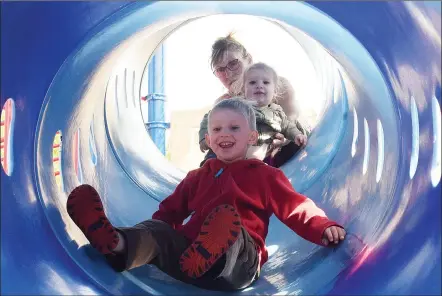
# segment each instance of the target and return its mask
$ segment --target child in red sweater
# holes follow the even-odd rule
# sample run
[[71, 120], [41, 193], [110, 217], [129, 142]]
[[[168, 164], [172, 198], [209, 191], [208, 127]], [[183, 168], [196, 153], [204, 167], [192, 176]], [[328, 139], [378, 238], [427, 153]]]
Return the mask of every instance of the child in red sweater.
[[[246, 288], [258, 278], [260, 269], [268, 258], [265, 242], [268, 230], [269, 219], [273, 213], [284, 223], [303, 238], [317, 244], [325, 246], [338, 243], [344, 239], [346, 233], [342, 226], [328, 219], [323, 211], [316, 206], [313, 201], [295, 191], [281, 170], [269, 166], [257, 159], [245, 159], [248, 148], [256, 142], [258, 136], [254, 111], [246, 102], [240, 99], [222, 100], [213, 108], [209, 116], [209, 127], [206, 141], [218, 158], [206, 161], [203, 167], [189, 172], [172, 194], [160, 203], [158, 211], [154, 213], [151, 219], [131, 227], [114, 227], [107, 219], [98, 193], [89, 185], [82, 185], [74, 189], [68, 197], [67, 206], [68, 213], [94, 247], [104, 255], [111, 266], [118, 272], [147, 264], [153, 264], [176, 279], [208, 289], [223, 290], [234, 290]], [[184, 225], [183, 221], [190, 216], [189, 221]]]

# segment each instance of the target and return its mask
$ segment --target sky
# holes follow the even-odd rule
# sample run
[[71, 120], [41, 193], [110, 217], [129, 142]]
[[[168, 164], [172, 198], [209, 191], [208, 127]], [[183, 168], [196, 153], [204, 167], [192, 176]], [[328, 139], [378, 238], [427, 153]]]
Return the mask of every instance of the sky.
[[[235, 32], [235, 38], [241, 42], [251, 54], [255, 62], [263, 62], [273, 67], [279, 75], [286, 77], [293, 85], [298, 102], [305, 115], [311, 114], [309, 121], [313, 124], [323, 105], [324, 97], [320, 90], [314, 69], [306, 54], [297, 41], [282, 29], [267, 21], [256, 17], [243, 15], [215, 15], [196, 20], [180, 28], [169, 36], [164, 43], [165, 61], [165, 93], [167, 97], [169, 111], [197, 109], [212, 105], [215, 100], [226, 91], [211, 71], [209, 60], [211, 52], [211, 46], [217, 38], [225, 36], [230, 32]], [[148, 94], [147, 81], [143, 81], [141, 88], [141, 96]], [[143, 114], [147, 114], [146, 110], [147, 104], [142, 105]]]

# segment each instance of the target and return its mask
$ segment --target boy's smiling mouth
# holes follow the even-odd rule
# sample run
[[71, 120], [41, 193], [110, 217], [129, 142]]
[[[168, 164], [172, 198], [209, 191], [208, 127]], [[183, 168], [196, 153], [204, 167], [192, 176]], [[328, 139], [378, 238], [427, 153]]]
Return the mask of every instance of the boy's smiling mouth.
[[218, 145], [222, 148], [229, 148], [233, 147], [234, 143], [229, 141], [222, 141], [224, 142], [220, 142]]

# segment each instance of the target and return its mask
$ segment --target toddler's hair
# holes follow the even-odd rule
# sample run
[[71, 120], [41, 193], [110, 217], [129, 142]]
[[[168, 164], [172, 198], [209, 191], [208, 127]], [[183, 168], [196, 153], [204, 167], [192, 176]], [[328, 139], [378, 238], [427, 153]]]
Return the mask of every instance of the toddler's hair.
[[210, 65], [212, 70], [216, 64], [221, 61], [226, 51], [237, 51], [241, 53], [244, 59], [248, 57], [251, 59], [251, 55], [247, 51], [244, 46], [233, 37], [234, 32], [230, 32], [226, 37], [222, 37], [217, 39], [212, 46], [212, 51], [210, 61]]
[[226, 109], [234, 111], [244, 116], [247, 121], [249, 126], [251, 130], [256, 130], [256, 118], [254, 110], [253, 110], [251, 102], [247, 101], [241, 97], [234, 97], [230, 99], [223, 100], [216, 104], [209, 113], [208, 118], [208, 124], [210, 125], [211, 114], [217, 110]]
[[273, 98], [273, 102], [277, 102], [280, 95], [280, 89], [282, 89], [281, 81], [280, 80], [278, 75], [274, 69], [266, 64], [261, 62], [250, 65], [245, 71], [244, 71], [242, 80], [243, 82], [242, 89], [242, 93], [245, 94], [245, 89], [246, 77], [249, 71], [252, 70], [257, 69], [267, 71], [272, 75], [273, 80], [275, 87], [275, 94]]

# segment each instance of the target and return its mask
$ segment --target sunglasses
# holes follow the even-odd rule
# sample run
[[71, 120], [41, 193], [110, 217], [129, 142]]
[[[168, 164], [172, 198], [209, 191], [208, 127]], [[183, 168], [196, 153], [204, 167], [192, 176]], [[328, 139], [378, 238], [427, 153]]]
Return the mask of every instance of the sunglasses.
[[215, 68], [213, 72], [215, 76], [220, 77], [227, 69], [231, 71], [236, 71], [240, 66], [240, 61], [237, 59], [231, 60], [233, 61], [228, 62], [226, 66], [222, 67]]

